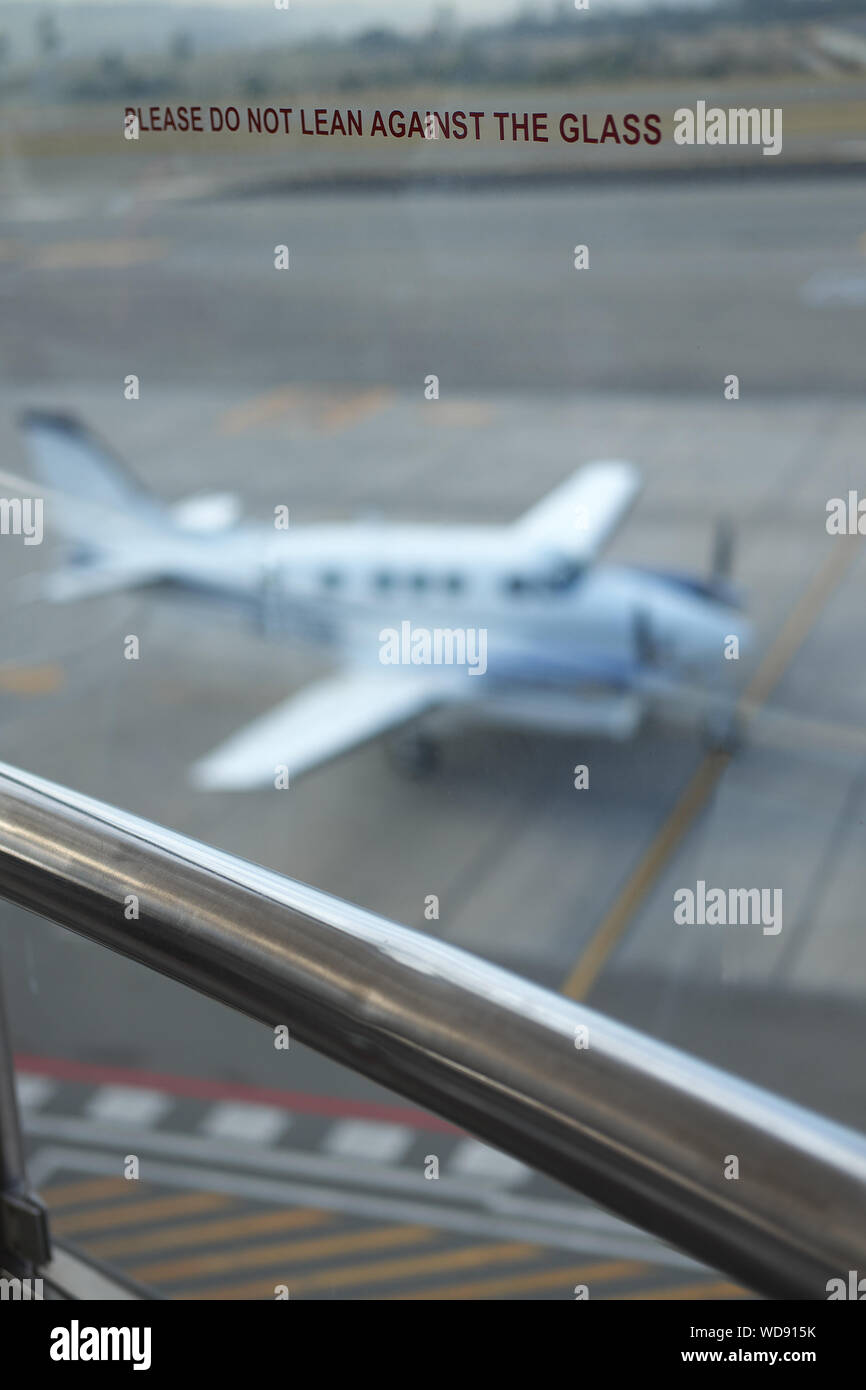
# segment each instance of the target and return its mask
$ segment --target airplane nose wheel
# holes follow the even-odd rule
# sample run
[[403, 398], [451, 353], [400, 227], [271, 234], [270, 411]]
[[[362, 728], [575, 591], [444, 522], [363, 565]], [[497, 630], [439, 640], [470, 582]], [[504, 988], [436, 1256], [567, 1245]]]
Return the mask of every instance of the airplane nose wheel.
[[420, 780], [430, 776], [438, 769], [441, 759], [441, 751], [438, 743], [427, 734], [414, 731], [392, 736], [386, 743], [386, 751], [389, 762], [393, 769], [403, 776], [415, 780]]

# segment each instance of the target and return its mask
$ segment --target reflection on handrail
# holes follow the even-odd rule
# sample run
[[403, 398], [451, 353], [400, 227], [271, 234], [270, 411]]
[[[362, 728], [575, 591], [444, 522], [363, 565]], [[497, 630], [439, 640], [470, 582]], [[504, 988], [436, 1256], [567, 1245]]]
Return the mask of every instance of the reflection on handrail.
[[[825, 1298], [827, 1281], [866, 1266], [866, 1139], [481, 960], [308, 887], [0, 763], [0, 895], [269, 1025], [287, 1024], [297, 1039], [435, 1112], [770, 1297]], [[139, 899], [139, 920], [126, 920], [123, 903], [131, 892]], [[738, 1158], [739, 1178], [727, 1179], [732, 1154]]]

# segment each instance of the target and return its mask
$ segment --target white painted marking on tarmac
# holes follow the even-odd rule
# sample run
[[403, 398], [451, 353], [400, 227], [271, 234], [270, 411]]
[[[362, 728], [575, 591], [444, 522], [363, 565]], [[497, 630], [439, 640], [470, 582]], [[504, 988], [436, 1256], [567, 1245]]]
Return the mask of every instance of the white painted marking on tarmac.
[[50, 1078], [36, 1075], [27, 1075], [17, 1074], [15, 1080], [18, 1103], [22, 1110], [35, 1110], [45, 1104], [56, 1091], [57, 1083]]
[[340, 1157], [380, 1163], [396, 1162], [403, 1158], [414, 1141], [414, 1132], [406, 1126], [389, 1123], [357, 1119], [347, 1119], [334, 1124], [330, 1129], [324, 1141], [324, 1147], [331, 1153]]
[[200, 1126], [201, 1130], [211, 1137], [244, 1143], [266, 1145], [274, 1143], [289, 1127], [291, 1117], [283, 1110], [275, 1107], [243, 1102], [224, 1102], [211, 1107]]
[[478, 1178], [502, 1187], [515, 1185], [528, 1179], [532, 1170], [521, 1162], [476, 1140], [469, 1139], [459, 1142], [448, 1162], [448, 1171], [459, 1173], [462, 1177]]
[[[315, 1150], [305, 1151], [286, 1148], [270, 1149], [225, 1141], [216, 1155], [211, 1136], [189, 1135], [167, 1130], [129, 1131], [129, 1143], [135, 1142], [142, 1152], [161, 1153], [204, 1165], [214, 1161], [277, 1173], [311, 1175], [323, 1181], [346, 1182], [356, 1186], [379, 1187], [416, 1193], [428, 1192], [432, 1184], [425, 1180], [421, 1166], [415, 1171], [407, 1166], [365, 1165]], [[35, 1114], [28, 1117], [24, 1127], [26, 1133], [62, 1141], [114, 1145], [123, 1142], [123, 1133], [112, 1127], [73, 1117]], [[492, 1186], [484, 1187], [476, 1181], [445, 1174], [434, 1186], [453, 1199], [465, 1198], [487, 1201], [496, 1200], [496, 1190]]]
[[[520, 1240], [579, 1254], [632, 1259], [703, 1273], [706, 1269], [688, 1256], [658, 1243], [651, 1237], [611, 1217], [609, 1229], [581, 1228], [579, 1207], [574, 1207], [570, 1220], [547, 1224], [538, 1219], [509, 1219], [458, 1206], [449, 1207], [436, 1201], [408, 1201], [386, 1194], [381, 1196], [300, 1182], [288, 1182], [226, 1170], [149, 1159], [146, 1172], [149, 1181], [183, 1189], [228, 1193], [244, 1199], [283, 1206], [323, 1208], [374, 1221], [420, 1223], [439, 1229], [501, 1240]], [[32, 1185], [41, 1189], [57, 1174], [71, 1171], [102, 1175], [117, 1174], [116, 1154], [94, 1150], [48, 1146], [39, 1149], [27, 1164]]]
[[102, 1086], [88, 1101], [84, 1109], [90, 1120], [113, 1125], [131, 1125], [137, 1128], [145, 1129], [156, 1124], [171, 1108], [173, 1100], [163, 1092], [137, 1087], [113, 1086]]
[[[540, 1239], [537, 1225], [545, 1225], [544, 1242], [564, 1249], [621, 1252], [624, 1258], [641, 1258], [667, 1265], [700, 1268], [691, 1258], [672, 1250], [621, 1219], [576, 1198], [568, 1204], [530, 1195], [514, 1196], [491, 1184], [444, 1175], [434, 1183], [405, 1167], [365, 1166], [316, 1152], [255, 1150], [241, 1145], [221, 1150], [217, 1160], [225, 1165], [236, 1161], [245, 1171], [223, 1168], [219, 1175], [221, 1186], [214, 1182], [214, 1152], [209, 1140], [168, 1131], [152, 1131], [128, 1136], [145, 1153], [161, 1154], [176, 1161], [176, 1169], [192, 1176], [180, 1185], [255, 1197], [260, 1184], [261, 1200], [326, 1206], [375, 1219], [418, 1221], [465, 1231], [512, 1230], [514, 1239]], [[66, 1116], [32, 1114], [25, 1117], [24, 1133], [58, 1144], [67, 1143], [77, 1155], [88, 1151], [71, 1147], [79, 1143], [103, 1144], [114, 1152], [123, 1138], [114, 1131]], [[50, 1169], [27, 1164], [33, 1186], [45, 1185]], [[173, 1165], [148, 1158], [148, 1176], [157, 1182], [160, 1168], [175, 1170]], [[446, 1202], [468, 1200], [487, 1209], [474, 1217], [471, 1207], [447, 1207]], [[286, 1180], [308, 1176], [318, 1180], [313, 1184]], [[384, 1188], [382, 1195], [368, 1195], [363, 1188]], [[63, 1153], [67, 1150], [43, 1148], [39, 1155]], [[319, 1185], [328, 1182], [345, 1183], [349, 1189]]]

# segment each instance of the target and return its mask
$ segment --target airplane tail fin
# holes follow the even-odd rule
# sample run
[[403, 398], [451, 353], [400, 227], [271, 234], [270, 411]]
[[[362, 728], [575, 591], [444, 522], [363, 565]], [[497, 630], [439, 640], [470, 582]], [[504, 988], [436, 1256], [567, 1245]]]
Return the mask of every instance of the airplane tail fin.
[[96, 435], [74, 416], [32, 409], [22, 415], [20, 423], [30, 452], [34, 476], [46, 490], [68, 501], [70, 505], [52, 506], [52, 521], [60, 533], [80, 542], [91, 541], [98, 546], [107, 513], [148, 515], [154, 521], [166, 515], [163, 506], [137, 482], [124, 465]]
[[[71, 543], [71, 561], [53, 573], [32, 576], [23, 582], [22, 596], [62, 601], [139, 586], [172, 576], [190, 536], [214, 535], [235, 526], [238, 516], [237, 498], [229, 494], [198, 495], [167, 506], [145, 489], [107, 445], [74, 415], [32, 409], [19, 417], [30, 455], [34, 477], [43, 490], [48, 526]], [[30, 490], [31, 482], [2, 472], [0, 481], [22, 493]]]
[[[139, 586], [161, 578], [165, 558], [155, 560], [151, 548], [142, 544], [148, 534], [161, 533], [170, 525], [170, 512], [129, 474], [107, 446], [73, 415], [31, 409], [22, 415], [19, 422], [26, 440], [36, 486], [42, 491], [49, 527], [71, 544], [70, 559], [60, 569], [26, 576], [17, 585], [21, 601], [42, 598], [57, 602]], [[30, 491], [32, 481], [3, 474], [3, 485]]]

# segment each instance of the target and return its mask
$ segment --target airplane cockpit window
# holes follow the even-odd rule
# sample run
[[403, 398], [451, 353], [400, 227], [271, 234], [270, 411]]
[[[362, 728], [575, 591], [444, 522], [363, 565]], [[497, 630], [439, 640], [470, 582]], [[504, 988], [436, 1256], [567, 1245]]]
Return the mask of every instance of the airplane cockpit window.
[[577, 565], [563, 565], [554, 571], [547, 581], [547, 585], [552, 593], [562, 593], [572, 588], [583, 573], [583, 569]]
[[583, 571], [577, 566], [563, 566], [548, 574], [529, 576], [517, 575], [506, 578], [503, 582], [503, 588], [509, 594], [516, 596], [563, 593], [572, 587]]
[[[866, 22], [853, 0], [171, 0], [0, 0], [0, 759], [320, 890], [510, 971], [517, 996], [537, 984], [861, 1132], [866, 1126], [866, 940], [862, 912], [866, 806], [863, 441], [866, 430]], [[308, 1299], [571, 1300], [585, 1283], [592, 1301], [745, 1301], [749, 1291], [430, 1112], [354, 1071], [286, 1039], [7, 904], [0, 872], [0, 958], [36, 1182], [72, 1242], [173, 1302]], [[733, 1208], [755, 1175], [730, 1176], [720, 1134], [719, 1178]], [[117, 905], [134, 934], [146, 888], [132, 884]], [[587, 1057], [566, 1037], [563, 1069]]]

